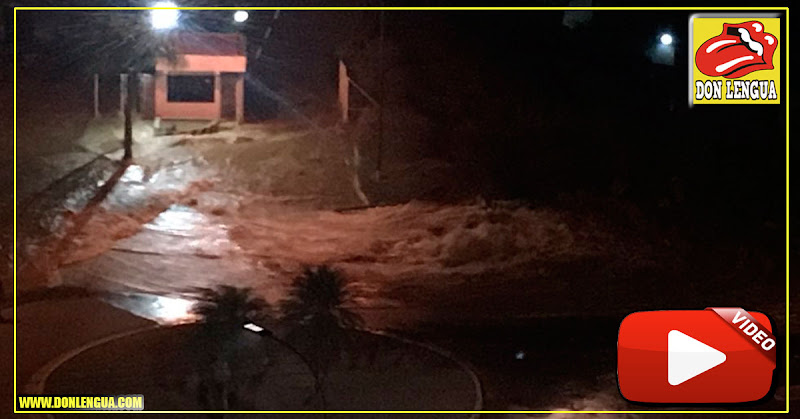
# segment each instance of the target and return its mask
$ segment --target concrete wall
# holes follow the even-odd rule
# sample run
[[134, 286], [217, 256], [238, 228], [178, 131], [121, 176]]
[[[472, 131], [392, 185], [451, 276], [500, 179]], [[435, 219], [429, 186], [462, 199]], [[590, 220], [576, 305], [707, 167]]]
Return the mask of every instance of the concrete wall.
[[244, 74], [239, 74], [236, 85], [236, 122], [244, 122]]

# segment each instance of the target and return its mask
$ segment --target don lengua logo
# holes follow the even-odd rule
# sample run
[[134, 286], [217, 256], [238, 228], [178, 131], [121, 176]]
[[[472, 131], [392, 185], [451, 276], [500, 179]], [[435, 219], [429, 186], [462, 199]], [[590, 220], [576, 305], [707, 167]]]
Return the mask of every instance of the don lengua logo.
[[777, 40], [772, 34], [764, 33], [764, 25], [758, 21], [751, 21], [739, 24], [723, 24], [723, 30], [721, 34], [705, 41], [698, 50], [696, 56], [696, 65], [701, 72], [708, 76], [721, 76], [727, 78], [738, 78], [754, 71], [773, 69], [772, 59], [777, 46]]
[[779, 17], [751, 16], [695, 15], [690, 18], [689, 30], [692, 49], [690, 51], [690, 104], [729, 104], [780, 103], [780, 62], [779, 45], [780, 21]]

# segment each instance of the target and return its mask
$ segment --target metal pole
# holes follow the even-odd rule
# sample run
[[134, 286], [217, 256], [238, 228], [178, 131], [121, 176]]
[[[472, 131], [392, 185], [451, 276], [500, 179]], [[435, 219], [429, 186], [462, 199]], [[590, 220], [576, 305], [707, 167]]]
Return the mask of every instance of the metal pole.
[[123, 160], [128, 161], [132, 159], [132, 110], [134, 103], [133, 103], [135, 92], [134, 88], [135, 84], [133, 82], [136, 73], [131, 69], [127, 73], [125, 80], [126, 82], [126, 94], [124, 110], [124, 116], [125, 120], [123, 145], [124, 149], [124, 155]]

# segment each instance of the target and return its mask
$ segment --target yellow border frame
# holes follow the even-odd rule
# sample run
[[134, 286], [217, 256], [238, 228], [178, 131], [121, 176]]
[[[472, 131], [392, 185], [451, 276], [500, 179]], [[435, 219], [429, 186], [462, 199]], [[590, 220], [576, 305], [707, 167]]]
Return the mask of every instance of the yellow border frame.
[[[761, 414], [772, 414], [789, 413], [789, 338], [790, 334], [789, 321], [790, 317], [789, 302], [789, 110], [789, 7], [783, 7], [174, 7], [166, 8], [144, 7], [14, 7], [13, 61], [14, 67], [13, 81], [14, 85], [13, 131], [14, 139], [13, 151], [14, 185], [14, 231], [13, 263], [14, 275], [13, 281], [14, 291], [13, 305], [14, 319], [14, 414], [37, 413], [143, 413], [325, 413], [401, 413], [412, 414], [449, 413], [474, 413], [485, 414], [518, 413], [540, 414], [545, 413], [574, 413], [578, 414], [617, 413], [647, 414], [656, 413], [689, 414], [724, 413]], [[786, 27], [785, 46], [786, 53], [785, 66], [786, 82], [783, 88], [786, 93], [786, 233], [786, 294], [785, 333], [786, 339], [785, 369], [786, 409], [782, 411], [732, 410], [628, 410], [572, 411], [568, 410], [476, 411], [465, 410], [461, 411], [382, 411], [378, 410], [334, 411], [189, 411], [181, 410], [165, 411], [17, 411], [17, 367], [16, 356], [17, 340], [16, 319], [17, 297], [16, 293], [17, 277], [17, 251], [16, 247], [17, 239], [16, 216], [17, 212], [16, 193], [17, 180], [16, 139], [16, 85], [17, 65], [16, 10], [150, 10], [154, 9], [206, 10], [284, 10], [288, 11], [315, 10], [341, 11], [354, 10], [385, 10], [390, 11], [413, 10], [448, 11], [481, 11], [485, 10], [502, 11], [529, 11], [533, 10], [554, 11], [579, 10], [676, 11], [781, 11], [785, 13]]]

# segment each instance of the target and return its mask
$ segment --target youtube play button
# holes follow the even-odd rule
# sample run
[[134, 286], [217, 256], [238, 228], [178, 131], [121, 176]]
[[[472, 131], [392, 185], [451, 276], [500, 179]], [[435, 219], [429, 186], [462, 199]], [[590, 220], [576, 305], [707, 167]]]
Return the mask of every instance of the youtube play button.
[[692, 403], [734, 403], [754, 401], [763, 398], [771, 387], [775, 365], [775, 341], [768, 318], [762, 313], [750, 312], [737, 308], [713, 308], [708, 310], [638, 312], [628, 316], [621, 322], [618, 343], [618, 376], [620, 393], [628, 400], [638, 402], [683, 404]]
[[725, 362], [726, 356], [724, 353], [693, 338], [677, 330], [671, 330], [668, 335], [668, 382], [674, 386], [678, 385]]

